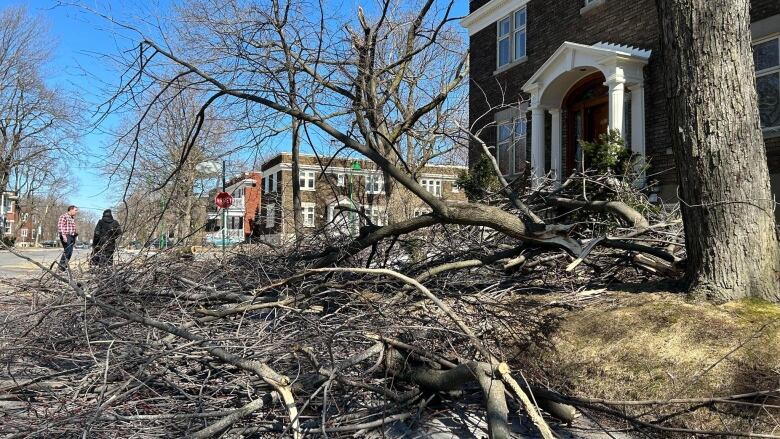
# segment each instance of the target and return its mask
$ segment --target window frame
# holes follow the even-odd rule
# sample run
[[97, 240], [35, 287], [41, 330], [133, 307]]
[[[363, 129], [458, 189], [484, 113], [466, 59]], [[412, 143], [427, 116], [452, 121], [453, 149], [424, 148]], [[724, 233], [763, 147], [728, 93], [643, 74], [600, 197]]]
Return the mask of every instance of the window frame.
[[370, 204], [367, 204], [363, 206], [365, 216], [369, 218], [372, 223], [377, 226], [383, 226], [387, 224], [387, 213], [386, 208]]
[[336, 176], [336, 186], [339, 187], [345, 187], [346, 183], [346, 175], [343, 173], [337, 173]]
[[384, 185], [383, 176], [380, 174], [368, 174], [365, 178], [364, 185], [366, 194], [380, 194], [384, 193]]
[[316, 191], [316, 171], [308, 170], [300, 170], [299, 173], [299, 186], [302, 191]]
[[[501, 155], [500, 151], [502, 145], [507, 144], [510, 150], [509, 153], [511, 160], [508, 173], [502, 175], [507, 176], [513, 176], [521, 174], [523, 172], [517, 172], [516, 153], [516, 148], [520, 146], [525, 149], [527, 138], [527, 121], [526, 117], [521, 115], [507, 120], [496, 122], [496, 141], [495, 158], [500, 170], [501, 168]], [[501, 128], [506, 125], [510, 126], [509, 132], [510, 134], [506, 141], [501, 141], [500, 132]], [[517, 127], [519, 123], [524, 127], [522, 136], [517, 136]]]
[[[301, 208], [302, 210], [301, 215], [303, 219], [303, 227], [311, 228], [315, 227], [316, 215], [316, 204], [311, 202], [301, 202]], [[309, 214], [311, 216], [309, 219]]]
[[443, 184], [441, 179], [431, 178], [421, 178], [420, 181], [421, 186], [429, 192], [438, 197], [442, 197], [442, 188]]
[[[778, 63], [774, 66], [759, 70], [757, 70], [754, 64], [754, 71], [756, 86], [759, 78], [775, 75], [778, 77], [778, 82], [780, 85], [780, 32], [762, 37], [751, 42], [751, 50], [753, 51], [757, 45], [776, 40], [778, 43]], [[761, 126], [762, 132], [766, 134], [769, 133], [780, 133], [780, 123], [777, 125], [767, 127]], [[780, 100], [780, 87], [779, 85], [777, 99]], [[756, 98], [759, 99], [758, 90], [756, 90]], [[759, 115], [759, 124], [760, 122], [760, 113]]]
[[[502, 17], [496, 21], [496, 68], [498, 72], [508, 68], [513, 65], [527, 60], [527, 33], [528, 13], [527, 6], [525, 5], [512, 11], [508, 14]], [[516, 51], [515, 42], [516, 34], [521, 32], [523, 33], [524, 45], [525, 49], [523, 54], [518, 57], [515, 52]], [[501, 42], [508, 39], [508, 58], [505, 63], [501, 64]], [[517, 13], [524, 12], [525, 19], [523, 25], [518, 27], [516, 21]], [[507, 34], [502, 34], [501, 24], [509, 19], [509, 28]]]

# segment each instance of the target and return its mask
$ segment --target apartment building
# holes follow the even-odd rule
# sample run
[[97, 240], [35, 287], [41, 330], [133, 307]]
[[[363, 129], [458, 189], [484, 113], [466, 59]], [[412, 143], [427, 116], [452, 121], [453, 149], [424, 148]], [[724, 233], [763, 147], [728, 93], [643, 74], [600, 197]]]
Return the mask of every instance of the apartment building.
[[[647, 158], [662, 199], [676, 201], [677, 174], [672, 154], [668, 114], [660, 54], [660, 31], [655, 0], [470, 0], [470, 14], [461, 22], [470, 35], [470, 122], [485, 128], [481, 137], [489, 144], [496, 146], [498, 162], [503, 172], [510, 177], [524, 172], [529, 161], [532, 176], [552, 175], [556, 179], [566, 178], [583, 160], [579, 139], [591, 141], [609, 129], [619, 130], [632, 152]], [[760, 118], [774, 193], [780, 189], [780, 0], [752, 0], [750, 14]], [[474, 163], [483, 154], [479, 145], [473, 144], [469, 162]], [[516, 102], [511, 108], [496, 108], [501, 102]]]
[[[302, 233], [325, 229], [329, 232], [357, 236], [360, 226], [368, 223], [367, 218], [375, 225], [384, 225], [430, 212], [428, 207], [403, 187], [396, 185], [390, 197], [386, 193], [382, 172], [369, 160], [344, 157], [328, 158], [318, 158], [312, 155], [302, 155], [300, 159], [300, 180], [302, 216]], [[282, 153], [262, 164], [261, 171], [263, 176], [260, 220], [256, 225], [255, 233], [263, 239], [272, 242], [281, 242], [295, 236], [292, 191], [292, 154]], [[456, 183], [458, 176], [468, 168], [461, 166], [439, 165], [426, 165], [416, 175], [417, 181], [429, 191], [446, 200], [466, 200], [465, 194]]]

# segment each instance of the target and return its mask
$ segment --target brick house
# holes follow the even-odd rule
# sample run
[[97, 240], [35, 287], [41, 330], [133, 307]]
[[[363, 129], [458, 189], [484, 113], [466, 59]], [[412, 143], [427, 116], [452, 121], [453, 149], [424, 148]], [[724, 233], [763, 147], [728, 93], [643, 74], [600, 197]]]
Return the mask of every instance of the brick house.
[[25, 247], [34, 246], [36, 243], [36, 238], [40, 230], [37, 222], [37, 218], [34, 212], [31, 211], [29, 207], [17, 205], [18, 213], [19, 223], [15, 228], [15, 245], [19, 247]]
[[[497, 146], [499, 166], [509, 176], [524, 172], [528, 161], [533, 178], [548, 174], [559, 180], [581, 165], [582, 156], [577, 139], [593, 140], [609, 129], [618, 129], [633, 152], [647, 158], [650, 167], [648, 177], [658, 182], [657, 191], [666, 202], [676, 202], [676, 182], [660, 57], [660, 31], [655, 0], [636, 0], [629, 2], [612, 0], [470, 0], [470, 15], [461, 21], [470, 34], [470, 121], [473, 125], [483, 116], [481, 136], [486, 143]], [[780, 188], [780, 0], [752, 0], [751, 23], [760, 113], [773, 189], [776, 194]], [[479, 145], [472, 145], [469, 159], [472, 164], [482, 154]], [[516, 103], [498, 108], [501, 102]]]
[[[303, 225], [304, 233], [324, 228], [328, 231], [356, 236], [360, 226], [366, 224], [364, 215], [377, 225], [383, 225], [429, 212], [429, 208], [399, 184], [395, 186], [390, 197], [386, 195], [382, 172], [369, 160], [338, 157], [333, 159], [323, 158], [323, 165], [312, 155], [300, 155], [300, 179]], [[292, 154], [283, 152], [261, 166], [263, 178], [263, 193], [261, 203], [261, 214], [256, 233], [263, 239], [270, 242], [279, 242], [292, 238], [294, 230], [292, 188]], [[467, 167], [444, 165], [425, 165], [416, 175], [417, 181], [428, 190], [444, 199], [455, 200], [466, 200], [465, 194], [456, 184], [457, 178]]]
[[212, 244], [221, 244], [223, 221], [226, 217], [225, 238], [228, 243], [238, 243], [246, 241], [252, 232], [252, 226], [260, 204], [261, 194], [261, 173], [257, 171], [249, 171], [230, 179], [226, 182], [225, 191], [233, 195], [233, 203], [225, 212], [217, 211], [212, 201], [208, 216], [212, 231], [206, 235], [206, 242]]
[[16, 192], [10, 191], [6, 191], [1, 193], [0, 194], [0, 235], [3, 237], [12, 238], [14, 235], [14, 225], [18, 222], [19, 218], [17, 203], [18, 197]]

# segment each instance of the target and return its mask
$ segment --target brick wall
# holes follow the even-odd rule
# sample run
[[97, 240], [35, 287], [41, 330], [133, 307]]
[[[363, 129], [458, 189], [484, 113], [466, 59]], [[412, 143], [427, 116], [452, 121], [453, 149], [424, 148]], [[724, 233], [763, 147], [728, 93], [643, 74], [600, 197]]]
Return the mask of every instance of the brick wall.
[[[655, 0], [637, 0], [631, 1], [607, 0], [601, 5], [581, 14], [580, 9], [585, 3], [579, 0], [549, 0], [545, 1], [532, 1], [527, 4], [527, 61], [496, 74], [496, 24], [492, 24], [471, 37], [470, 48], [473, 57], [470, 66], [470, 94], [469, 107], [470, 121], [477, 130], [492, 121], [494, 112], [490, 108], [502, 102], [515, 102], [530, 98], [519, 89], [565, 40], [589, 45], [602, 41], [630, 45], [654, 51], [645, 70], [645, 110], [646, 148], [655, 178], [663, 185], [673, 184], [677, 179], [671, 148], [666, 106], [666, 92], [663, 82], [660, 58], [660, 37]], [[755, 21], [780, 13], [780, 0], [753, 0], [750, 18]], [[780, 138], [766, 139], [771, 172], [780, 172]], [[481, 136], [488, 144], [495, 145], [495, 128], [486, 128]], [[480, 145], [472, 143], [469, 158], [471, 164], [481, 153]], [[472, 0], [469, 7], [472, 12], [486, 4], [489, 0]], [[530, 144], [530, 134], [527, 139]]]
[[[327, 209], [335, 200], [350, 196], [359, 207], [369, 205], [385, 208], [390, 223], [412, 217], [416, 208], [425, 208], [424, 204], [400, 185], [394, 183], [390, 199], [384, 193], [376, 194], [366, 193], [366, 176], [361, 174], [365, 171], [372, 171], [381, 176], [381, 173], [372, 162], [365, 160], [338, 158], [330, 162], [330, 166], [326, 172], [321, 172], [320, 163], [314, 156], [301, 156], [300, 160], [301, 166], [317, 167], [315, 190], [301, 190], [301, 203], [315, 203], [315, 225], [309, 230], [315, 230], [327, 224]], [[267, 162], [269, 166], [263, 165], [262, 170], [273, 171], [279, 178], [276, 192], [263, 192], [261, 199], [261, 222], [258, 232], [262, 235], [289, 234], [294, 232], [292, 189], [292, 171], [285, 166], [280, 170], [272, 169], [278, 164], [290, 165], [292, 155], [285, 153]], [[428, 175], [437, 175], [441, 178], [448, 176], [456, 178], [463, 168], [445, 166], [429, 165], [418, 171], [418, 180]], [[453, 181], [442, 181], [442, 199], [465, 201], [465, 193], [461, 190], [453, 193]], [[276, 205], [276, 223], [272, 228], [265, 227], [266, 207], [270, 202]], [[354, 162], [359, 162], [361, 170], [350, 173], [344, 171], [350, 169]], [[345, 186], [337, 186], [339, 172], [345, 175]], [[323, 159], [322, 165], [326, 163], [328, 159]], [[267, 172], [263, 178], [269, 178]]]

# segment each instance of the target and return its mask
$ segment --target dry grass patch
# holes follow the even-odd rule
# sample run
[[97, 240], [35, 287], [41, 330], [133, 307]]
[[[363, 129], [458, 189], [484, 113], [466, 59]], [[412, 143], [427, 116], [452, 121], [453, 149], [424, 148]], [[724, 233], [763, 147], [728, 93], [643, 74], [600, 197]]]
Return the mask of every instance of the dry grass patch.
[[[537, 349], [535, 357], [544, 358], [541, 372], [553, 386], [573, 395], [614, 400], [647, 400], [681, 398], [706, 398], [780, 388], [780, 306], [756, 300], [745, 300], [719, 306], [705, 303], [689, 303], [679, 295], [611, 293], [607, 302], [568, 315], [550, 337], [550, 348]], [[672, 424], [697, 429], [747, 429], [770, 431], [780, 423], [779, 410], [753, 406], [717, 404], [706, 406], [672, 418]], [[657, 418], [685, 407], [659, 405], [653, 414]], [[760, 397], [752, 403], [780, 404], [777, 398]]]

